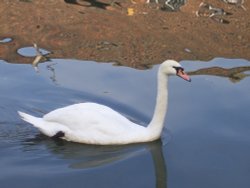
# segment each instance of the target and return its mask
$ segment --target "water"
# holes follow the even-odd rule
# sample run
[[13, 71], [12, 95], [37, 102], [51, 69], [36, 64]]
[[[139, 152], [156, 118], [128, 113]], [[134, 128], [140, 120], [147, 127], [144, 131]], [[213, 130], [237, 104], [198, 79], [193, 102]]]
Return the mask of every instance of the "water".
[[74, 60], [52, 59], [51, 62], [39, 64], [39, 73], [35, 72], [31, 65], [18, 65], [10, 64], [0, 61], [0, 168], [0, 188], [13, 187], [37, 188], [50, 187], [125, 187], [150, 187], [168, 187], [175, 188], [186, 187], [219, 188], [223, 187], [232, 188], [237, 187], [246, 188], [250, 187], [250, 149], [250, 128], [249, 107], [250, 101], [249, 88], [250, 62], [242, 59], [235, 60], [217, 59], [207, 63], [186, 61], [182, 62], [187, 72], [193, 75], [191, 84], [173, 76], [169, 84], [169, 108], [162, 140], [157, 142], [124, 146], [93, 146], [62, 141], [56, 141], [42, 135], [34, 128], [21, 120], [15, 111], [20, 110], [39, 116], [54, 109], [75, 103], [89, 101], [105, 104], [113, 108], [131, 119], [144, 125], [148, 123], [153, 112], [156, 86], [156, 74], [158, 65], [149, 70], [137, 70], [129, 68], [113, 66], [105, 63], [85, 62]]
[[[17, 50], [17, 53], [20, 55], [27, 57], [35, 57], [37, 55], [37, 51], [35, 47], [29, 46], [25, 47], [24, 47]], [[51, 53], [45, 49], [40, 48], [38, 47], [39, 52], [43, 55], [47, 55]], [[36, 45], [35, 43], [34, 45]]]
[[2, 38], [4, 39], [0, 39], [0, 44], [3, 43], [7, 43], [12, 41], [12, 38]]

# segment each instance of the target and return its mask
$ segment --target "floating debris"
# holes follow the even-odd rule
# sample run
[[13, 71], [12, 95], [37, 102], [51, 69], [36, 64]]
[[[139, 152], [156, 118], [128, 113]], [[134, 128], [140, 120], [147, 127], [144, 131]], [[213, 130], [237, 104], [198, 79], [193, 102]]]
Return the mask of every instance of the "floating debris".
[[36, 51], [36, 56], [32, 63], [32, 65], [37, 73], [38, 71], [39, 73], [38, 65], [40, 62], [49, 61], [49, 58], [45, 55], [49, 55], [47, 54], [43, 55], [40, 51], [36, 43], [33, 44], [33, 45]]
[[32, 65], [37, 73], [38, 71], [39, 73], [38, 66], [39, 62], [40, 62], [43, 57], [43, 56], [39, 50], [37, 46], [38, 45], [34, 43], [34, 47], [36, 51], [37, 54], [34, 60], [33, 59]]

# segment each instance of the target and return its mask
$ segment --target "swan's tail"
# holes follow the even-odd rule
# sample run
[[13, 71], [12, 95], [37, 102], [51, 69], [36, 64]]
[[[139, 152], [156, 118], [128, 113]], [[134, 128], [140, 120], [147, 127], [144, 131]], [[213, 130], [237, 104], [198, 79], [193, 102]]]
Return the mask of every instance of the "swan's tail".
[[40, 128], [43, 121], [41, 118], [35, 117], [30, 115], [23, 112], [18, 111], [18, 113], [23, 120], [33, 125], [38, 128]]
[[39, 129], [42, 133], [50, 137], [55, 136], [57, 136], [58, 132], [59, 132], [61, 136], [61, 134], [65, 129], [65, 127], [61, 126], [61, 125], [54, 122], [45, 122], [43, 119], [43, 118], [34, 117], [34, 116], [27, 114], [23, 112], [18, 111], [18, 113], [23, 120], [31, 124], [35, 127]]

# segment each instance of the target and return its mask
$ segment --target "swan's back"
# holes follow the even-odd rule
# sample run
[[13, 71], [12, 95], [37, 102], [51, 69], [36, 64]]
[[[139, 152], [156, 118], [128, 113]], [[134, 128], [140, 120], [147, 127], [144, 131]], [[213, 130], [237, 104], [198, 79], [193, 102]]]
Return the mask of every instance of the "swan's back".
[[133, 122], [131, 122], [120, 114], [112, 109], [106, 106], [94, 103], [80, 103], [57, 109], [43, 116], [44, 121], [55, 122], [68, 126], [71, 130], [80, 130], [84, 127], [85, 128], [90, 129], [96, 126], [100, 127], [105, 125], [105, 129], [124, 128], [128, 128], [131, 124]]

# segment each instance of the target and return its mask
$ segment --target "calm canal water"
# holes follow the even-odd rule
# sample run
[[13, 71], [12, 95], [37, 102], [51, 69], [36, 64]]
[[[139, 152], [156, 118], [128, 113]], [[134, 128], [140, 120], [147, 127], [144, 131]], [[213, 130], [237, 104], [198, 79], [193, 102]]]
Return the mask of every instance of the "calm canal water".
[[192, 82], [188, 83], [176, 77], [171, 77], [169, 85], [169, 106], [164, 130], [161, 141], [150, 143], [121, 146], [93, 146], [62, 141], [55, 141], [42, 135], [34, 128], [20, 119], [15, 111], [20, 110], [35, 115], [40, 116], [54, 109], [75, 103], [89, 101], [101, 103], [109, 106], [120, 112], [129, 118], [144, 125], [148, 123], [153, 112], [156, 92], [156, 74], [158, 65], [149, 70], [136, 70], [124, 67], [119, 67], [104, 63], [86, 62], [74, 60], [53, 59], [52, 61], [39, 65], [39, 73], [35, 72], [31, 65], [13, 65], [0, 60], [0, 188], [7, 188], [80, 187], [90, 188], [94, 187], [121, 188], [133, 187], [138, 188], [161, 188], [165, 187], [174, 188], [219, 188], [223, 187], [232, 188], [250, 188], [250, 118], [249, 114], [250, 106], [250, 62], [245, 60], [215, 59], [210, 62], [192, 62], [186, 61], [180, 62], [191, 75]]

